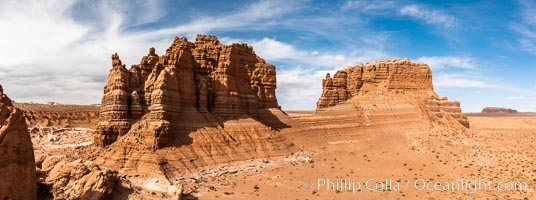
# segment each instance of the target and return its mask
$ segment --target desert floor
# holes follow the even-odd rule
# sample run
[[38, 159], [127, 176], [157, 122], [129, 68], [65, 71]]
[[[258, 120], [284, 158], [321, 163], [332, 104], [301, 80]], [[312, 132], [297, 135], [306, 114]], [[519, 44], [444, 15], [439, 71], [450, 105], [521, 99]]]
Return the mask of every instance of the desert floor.
[[[327, 129], [302, 128], [311, 123], [317, 123], [311, 118], [313, 111], [291, 111], [287, 112], [296, 122], [292, 128], [282, 130], [283, 134], [303, 150], [291, 156], [251, 160], [231, 163], [190, 172], [184, 179], [184, 191], [187, 199], [427, 199], [535, 199], [536, 175], [536, 114], [483, 116], [477, 115], [469, 116], [471, 130], [459, 134], [435, 133], [419, 130], [413, 130], [390, 125], [388, 129], [373, 126], [347, 130], [337, 126]], [[92, 131], [87, 129], [56, 130], [52, 143], [48, 135], [32, 134], [37, 159], [44, 154], [58, 155], [92, 143]], [[436, 182], [460, 183], [462, 179], [467, 183], [478, 181], [484, 182], [493, 181], [492, 190], [481, 185], [477, 188], [472, 188], [470, 183], [455, 189], [448, 189], [444, 183], [441, 187], [433, 187]], [[504, 182], [501, 192], [496, 187], [497, 182]], [[327, 187], [325, 182], [332, 182], [335, 188]], [[504, 190], [516, 186], [520, 187], [516, 190]], [[423, 183], [430, 183], [427, 188]]]

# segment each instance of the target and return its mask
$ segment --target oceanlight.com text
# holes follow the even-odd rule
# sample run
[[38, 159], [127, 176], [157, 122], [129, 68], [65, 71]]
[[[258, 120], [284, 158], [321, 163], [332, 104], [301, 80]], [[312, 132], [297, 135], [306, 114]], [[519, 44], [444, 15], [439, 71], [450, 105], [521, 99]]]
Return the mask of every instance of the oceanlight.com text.
[[353, 180], [350, 178], [337, 178], [333, 179], [325, 178], [319, 178], [314, 181], [308, 179], [302, 182], [302, 186], [307, 189], [313, 188], [319, 191], [338, 191], [336, 192], [346, 191], [354, 193], [365, 190], [390, 191], [405, 191], [409, 190], [424, 191], [443, 191], [447, 192], [451, 191], [460, 192], [465, 192], [473, 194], [482, 191], [525, 191], [529, 189], [529, 185], [525, 182], [521, 181], [505, 181], [483, 180], [478, 179], [474, 180], [470, 180], [462, 179], [450, 181], [437, 181], [421, 178], [416, 178], [408, 180], [395, 179], [391, 178], [379, 179], [372, 178], [364, 180]]

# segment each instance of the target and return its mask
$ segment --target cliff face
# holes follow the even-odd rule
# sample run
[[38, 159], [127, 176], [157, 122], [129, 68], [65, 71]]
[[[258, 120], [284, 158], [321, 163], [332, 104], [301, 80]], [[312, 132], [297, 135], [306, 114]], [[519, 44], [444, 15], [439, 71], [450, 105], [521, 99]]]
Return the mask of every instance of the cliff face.
[[237, 117], [244, 115], [257, 116], [259, 109], [274, 108], [279, 108], [275, 94], [276, 82], [274, 65], [268, 64], [254, 53], [253, 48], [245, 44], [222, 45], [215, 36], [197, 36], [195, 43], [188, 42], [186, 38], [176, 38], [163, 56], [156, 55], [155, 50], [151, 48], [148, 55], [143, 57], [140, 64], [133, 65], [128, 71], [121, 61], [116, 53], [112, 57], [112, 66], [105, 88], [95, 142], [102, 147], [114, 142], [118, 136], [126, 134], [134, 122], [141, 119], [147, 120], [150, 127], [146, 132], [155, 148], [162, 146], [169, 141], [180, 122], [178, 120], [185, 111], [194, 110], [222, 119]]
[[0, 199], [36, 199], [37, 195], [36, 190], [36, 177], [34, 155], [31, 139], [25, 121], [25, 119], [21, 111], [13, 106], [12, 101], [3, 92], [0, 84], [0, 178]]
[[386, 99], [392, 99], [398, 102], [403, 98], [415, 105], [416, 109], [420, 107], [429, 114], [442, 118], [446, 115], [453, 118], [465, 127], [470, 127], [467, 119], [461, 112], [460, 103], [456, 101], [451, 102], [446, 98], [441, 98], [433, 91], [432, 74], [429, 66], [423, 63], [413, 63], [407, 58], [403, 60], [397, 59], [380, 60], [369, 63], [357, 63], [353, 66], [346, 69], [337, 71], [333, 78], [328, 73], [322, 84], [323, 90], [322, 95], [317, 103], [317, 110], [321, 111], [326, 108], [349, 102], [354, 102], [359, 99], [357, 107], [364, 108], [363, 104], [376, 105]]
[[148, 55], [142, 58], [140, 63], [128, 69], [122, 63], [117, 54], [112, 55], [112, 65], [104, 91], [94, 143], [101, 147], [109, 147], [106, 154], [99, 164], [111, 167], [150, 173], [158, 171], [163, 158], [169, 166], [170, 171], [251, 158], [284, 155], [294, 152], [297, 148], [276, 131], [287, 126], [283, 121], [288, 117], [280, 109], [275, 96], [276, 82], [275, 66], [267, 63], [255, 54], [252, 48], [246, 44], [237, 44], [227, 45], [221, 44], [215, 36], [198, 35], [195, 42], [188, 42], [186, 38], [175, 38], [172, 45], [166, 51], [165, 55], [159, 56], [155, 54], [155, 50], [151, 48]]

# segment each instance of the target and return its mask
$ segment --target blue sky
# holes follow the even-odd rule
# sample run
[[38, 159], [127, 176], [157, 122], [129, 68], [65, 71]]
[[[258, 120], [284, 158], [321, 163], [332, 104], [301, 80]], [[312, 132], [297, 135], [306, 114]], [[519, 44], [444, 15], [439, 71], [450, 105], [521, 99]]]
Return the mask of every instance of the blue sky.
[[523, 111], [536, 111], [536, 55], [536, 3], [529, 1], [351, 1], [344, 0], [334, 1], [187, 1], [91, 1], [87, 0], [59, 1], [0, 1], [0, 71], [0, 82], [12, 99], [21, 102], [46, 102], [51, 101], [73, 104], [99, 103], [107, 74], [111, 66], [110, 55], [116, 51], [127, 66], [138, 63], [149, 47], [154, 47], [161, 55], [170, 44], [174, 36], [185, 36], [193, 41], [197, 33], [217, 35], [223, 43], [244, 42], [251, 44], [257, 54], [277, 66], [278, 87], [277, 92], [279, 102], [284, 109], [313, 109], [321, 91], [321, 79], [328, 73], [347, 67], [358, 61], [365, 62], [380, 58], [407, 57], [414, 61], [423, 61], [432, 67], [435, 90], [441, 96], [461, 101], [463, 112], [476, 112], [487, 106], [509, 107]]

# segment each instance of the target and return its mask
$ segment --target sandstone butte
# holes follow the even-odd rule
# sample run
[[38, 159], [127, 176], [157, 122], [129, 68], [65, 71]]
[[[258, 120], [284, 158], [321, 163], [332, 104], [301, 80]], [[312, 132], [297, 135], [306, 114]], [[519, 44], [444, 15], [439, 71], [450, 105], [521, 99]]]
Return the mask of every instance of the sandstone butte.
[[12, 100], [5, 95], [2, 87], [0, 84], [0, 199], [36, 199], [37, 193], [36, 177], [34, 155], [31, 139], [28, 130], [23, 113], [12, 105]]
[[389, 117], [383, 116], [390, 113], [391, 116], [407, 117], [416, 113], [414, 120], [418, 117], [424, 117], [423, 121], [437, 122], [440, 121], [444, 124], [452, 125], [452, 122], [457, 122], [464, 127], [469, 128], [469, 123], [466, 116], [462, 114], [459, 101], [450, 101], [445, 97], [440, 98], [434, 91], [432, 81], [432, 74], [429, 66], [423, 63], [413, 63], [407, 58], [403, 59], [395, 58], [397, 59], [380, 60], [369, 63], [357, 63], [353, 66], [337, 71], [333, 77], [328, 73], [322, 83], [322, 94], [317, 103], [317, 111], [323, 111], [330, 107], [342, 104], [349, 104], [356, 109], [361, 122], [370, 125], [372, 118], [382, 116], [383, 121], [388, 121]]
[[513, 109], [508, 108], [492, 107], [486, 107], [482, 109], [481, 113], [487, 113], [485, 114], [494, 113], [518, 113], [518, 111]]
[[[223, 45], [215, 36], [198, 35], [195, 42], [190, 42], [185, 38], [175, 37], [171, 46], [166, 50], [165, 55], [157, 55], [154, 48], [150, 48], [148, 54], [142, 58], [139, 64], [133, 65], [128, 70], [116, 54], [112, 54], [112, 66], [104, 90], [94, 142], [98, 146], [104, 148], [104, 153], [99, 160], [99, 165], [146, 173], [168, 176], [179, 173], [184, 170], [207, 165], [254, 158], [287, 155], [299, 149], [277, 131], [288, 126], [283, 121], [288, 118], [280, 109], [275, 95], [276, 83], [276, 74], [275, 67], [256, 55], [252, 47], [246, 44]], [[161, 172], [162, 165], [169, 166], [165, 172]]]

